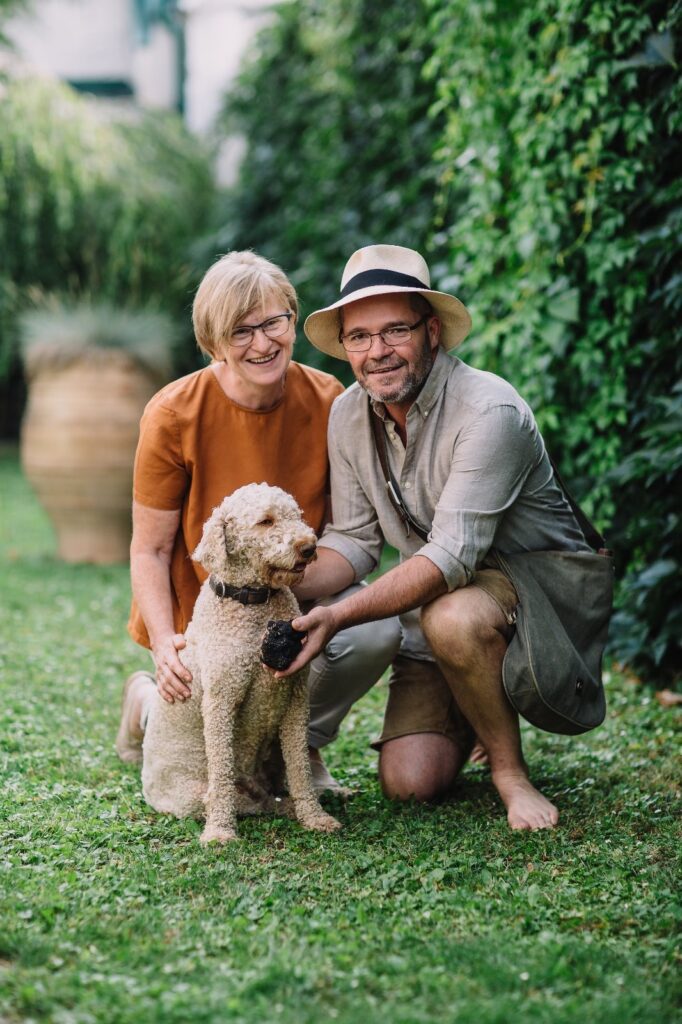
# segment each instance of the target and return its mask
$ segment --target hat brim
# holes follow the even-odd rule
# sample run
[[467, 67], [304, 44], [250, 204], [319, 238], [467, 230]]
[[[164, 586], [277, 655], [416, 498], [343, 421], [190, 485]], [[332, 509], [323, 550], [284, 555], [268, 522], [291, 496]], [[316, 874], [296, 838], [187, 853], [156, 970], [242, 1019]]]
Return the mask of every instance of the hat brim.
[[456, 348], [470, 332], [472, 323], [470, 314], [462, 302], [452, 295], [434, 290], [394, 285], [374, 285], [351, 293], [329, 306], [310, 314], [306, 319], [304, 325], [305, 334], [313, 345], [321, 351], [333, 357], [348, 361], [348, 357], [339, 339], [340, 321], [339, 310], [344, 306], [361, 299], [379, 295], [416, 293], [424, 296], [431, 304], [435, 314], [441, 321], [440, 346], [447, 351]]

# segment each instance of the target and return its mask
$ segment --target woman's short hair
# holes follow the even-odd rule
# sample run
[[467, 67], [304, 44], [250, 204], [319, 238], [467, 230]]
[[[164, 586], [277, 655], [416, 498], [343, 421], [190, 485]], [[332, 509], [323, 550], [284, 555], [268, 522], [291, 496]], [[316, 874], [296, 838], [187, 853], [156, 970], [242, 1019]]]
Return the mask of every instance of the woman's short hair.
[[283, 271], [275, 264], [251, 251], [234, 251], [225, 255], [210, 267], [198, 287], [193, 304], [192, 318], [197, 344], [203, 352], [215, 359], [223, 359], [229, 338], [234, 327], [250, 310], [263, 305], [274, 296], [281, 298], [283, 305], [282, 312], [291, 311], [298, 318], [298, 302], [295, 290]]

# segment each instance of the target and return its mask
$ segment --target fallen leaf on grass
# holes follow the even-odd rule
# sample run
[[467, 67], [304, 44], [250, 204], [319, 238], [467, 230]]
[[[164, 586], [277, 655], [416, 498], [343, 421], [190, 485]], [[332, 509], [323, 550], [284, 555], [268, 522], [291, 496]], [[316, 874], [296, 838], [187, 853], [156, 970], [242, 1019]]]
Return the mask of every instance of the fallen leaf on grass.
[[682, 704], [682, 694], [667, 689], [655, 692], [655, 698], [660, 705], [664, 707], [673, 707]]

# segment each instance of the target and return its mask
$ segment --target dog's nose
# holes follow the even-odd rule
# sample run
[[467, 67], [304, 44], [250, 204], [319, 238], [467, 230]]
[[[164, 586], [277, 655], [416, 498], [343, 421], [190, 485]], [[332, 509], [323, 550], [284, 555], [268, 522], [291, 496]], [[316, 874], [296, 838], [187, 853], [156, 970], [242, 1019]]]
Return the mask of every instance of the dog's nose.
[[316, 548], [316, 544], [311, 544], [305, 546], [300, 549], [300, 553], [302, 557], [306, 559], [310, 559], [315, 554]]

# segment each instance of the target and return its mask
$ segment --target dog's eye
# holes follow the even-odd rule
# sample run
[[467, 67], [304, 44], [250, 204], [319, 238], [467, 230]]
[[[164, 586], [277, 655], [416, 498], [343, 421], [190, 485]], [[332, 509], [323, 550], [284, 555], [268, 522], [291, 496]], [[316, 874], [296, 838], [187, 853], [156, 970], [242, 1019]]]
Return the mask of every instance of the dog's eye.
[[259, 521], [256, 525], [261, 526], [268, 527], [273, 525], [274, 521], [273, 517], [269, 516], [265, 516], [264, 518]]

